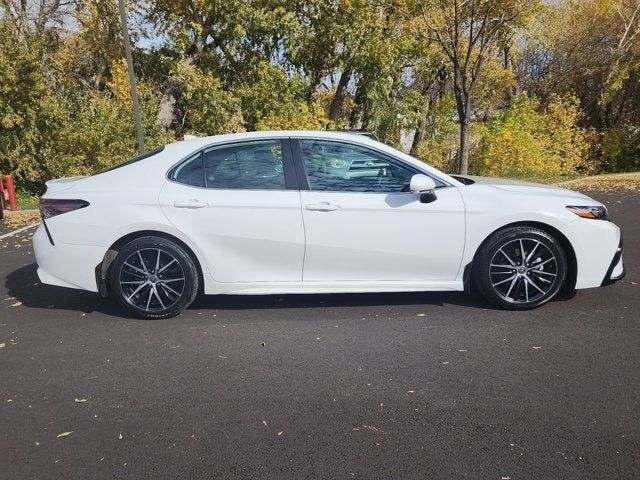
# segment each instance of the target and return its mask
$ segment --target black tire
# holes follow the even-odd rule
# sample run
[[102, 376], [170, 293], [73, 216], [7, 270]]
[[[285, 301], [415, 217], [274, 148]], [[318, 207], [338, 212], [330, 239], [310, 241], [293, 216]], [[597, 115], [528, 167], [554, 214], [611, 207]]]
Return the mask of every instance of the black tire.
[[540, 307], [555, 298], [564, 286], [568, 270], [567, 257], [560, 243], [549, 233], [533, 227], [510, 227], [495, 233], [484, 243], [477, 255], [473, 265], [474, 280], [478, 289], [489, 302], [501, 308], [509, 310], [528, 310]]
[[120, 249], [116, 258], [109, 269], [109, 283], [111, 291], [120, 304], [138, 317], [150, 319], [160, 319], [174, 317], [186, 309], [194, 301], [199, 289], [199, 280], [198, 271], [191, 257], [181, 246], [170, 240], [161, 237], [147, 236], [133, 240]]

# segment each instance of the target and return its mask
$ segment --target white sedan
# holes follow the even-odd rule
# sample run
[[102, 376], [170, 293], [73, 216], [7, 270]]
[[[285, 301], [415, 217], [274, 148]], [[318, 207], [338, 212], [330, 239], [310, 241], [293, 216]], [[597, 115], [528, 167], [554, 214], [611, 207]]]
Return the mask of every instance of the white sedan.
[[198, 294], [271, 294], [444, 291], [480, 291], [493, 305], [516, 310], [536, 308], [548, 302], [562, 292], [603, 286], [624, 277], [621, 230], [607, 219], [607, 209], [600, 203], [577, 192], [535, 184], [448, 175], [382, 143], [357, 134], [304, 131], [243, 133], [185, 140], [146, 153], [115, 168], [90, 177], [65, 178], [48, 182], [41, 204], [43, 221], [32, 239], [42, 283], [110, 294], [135, 315], [150, 318], [172, 317], [187, 308]]

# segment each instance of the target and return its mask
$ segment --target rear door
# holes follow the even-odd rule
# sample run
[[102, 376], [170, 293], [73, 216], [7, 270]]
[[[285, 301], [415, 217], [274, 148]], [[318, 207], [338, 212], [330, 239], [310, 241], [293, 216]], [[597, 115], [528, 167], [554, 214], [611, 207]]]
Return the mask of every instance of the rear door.
[[408, 189], [411, 177], [417, 173], [424, 173], [396, 158], [369, 148], [342, 141], [304, 138], [293, 141], [299, 168], [303, 167], [309, 189], [301, 191], [302, 206], [306, 238], [304, 281], [356, 281], [393, 282], [397, 281], [430, 282], [453, 282], [459, 272], [465, 241], [465, 209], [459, 190], [435, 179], [440, 188], [436, 188], [437, 198], [433, 203], [421, 203], [419, 194], [410, 193]]
[[161, 206], [171, 223], [195, 242], [204, 255], [214, 280], [220, 282], [272, 282], [301, 281], [304, 252], [304, 231], [300, 204], [289, 141], [285, 139], [263, 139], [216, 145], [203, 149], [179, 164], [171, 171], [160, 195]]

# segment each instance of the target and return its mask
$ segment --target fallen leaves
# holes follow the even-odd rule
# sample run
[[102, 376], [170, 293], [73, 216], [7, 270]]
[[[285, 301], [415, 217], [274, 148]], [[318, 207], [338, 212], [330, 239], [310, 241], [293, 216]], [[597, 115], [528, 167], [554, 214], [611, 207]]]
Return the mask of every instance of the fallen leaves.
[[86, 398], [78, 399], [80, 398], [75, 398], [74, 401], [76, 403], [84, 403], [88, 401]]
[[558, 186], [575, 190], [596, 190], [605, 192], [627, 190], [631, 190], [636, 191], [640, 190], [640, 173], [630, 173], [628, 174], [620, 174], [602, 175], [567, 181], [557, 184]]
[[74, 432], [72, 431], [66, 431], [61, 433], [56, 436], [58, 438], [66, 437], [72, 434]]
[[5, 212], [6, 214], [4, 221], [4, 224], [11, 229], [16, 229], [31, 225], [40, 222], [40, 214], [38, 210], [19, 210], [17, 211], [13, 211]]

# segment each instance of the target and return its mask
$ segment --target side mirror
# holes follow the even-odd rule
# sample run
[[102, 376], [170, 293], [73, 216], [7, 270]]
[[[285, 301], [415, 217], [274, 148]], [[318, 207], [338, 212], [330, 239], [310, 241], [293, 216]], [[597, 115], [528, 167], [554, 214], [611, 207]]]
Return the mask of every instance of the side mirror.
[[428, 176], [423, 174], [417, 174], [412, 176], [410, 183], [410, 191], [413, 193], [419, 193], [428, 192], [434, 190], [436, 187], [434, 180]]
[[422, 174], [417, 174], [412, 176], [410, 183], [410, 192], [420, 194], [420, 199], [421, 203], [430, 203], [438, 199], [435, 193], [436, 185], [433, 179], [426, 175]]

